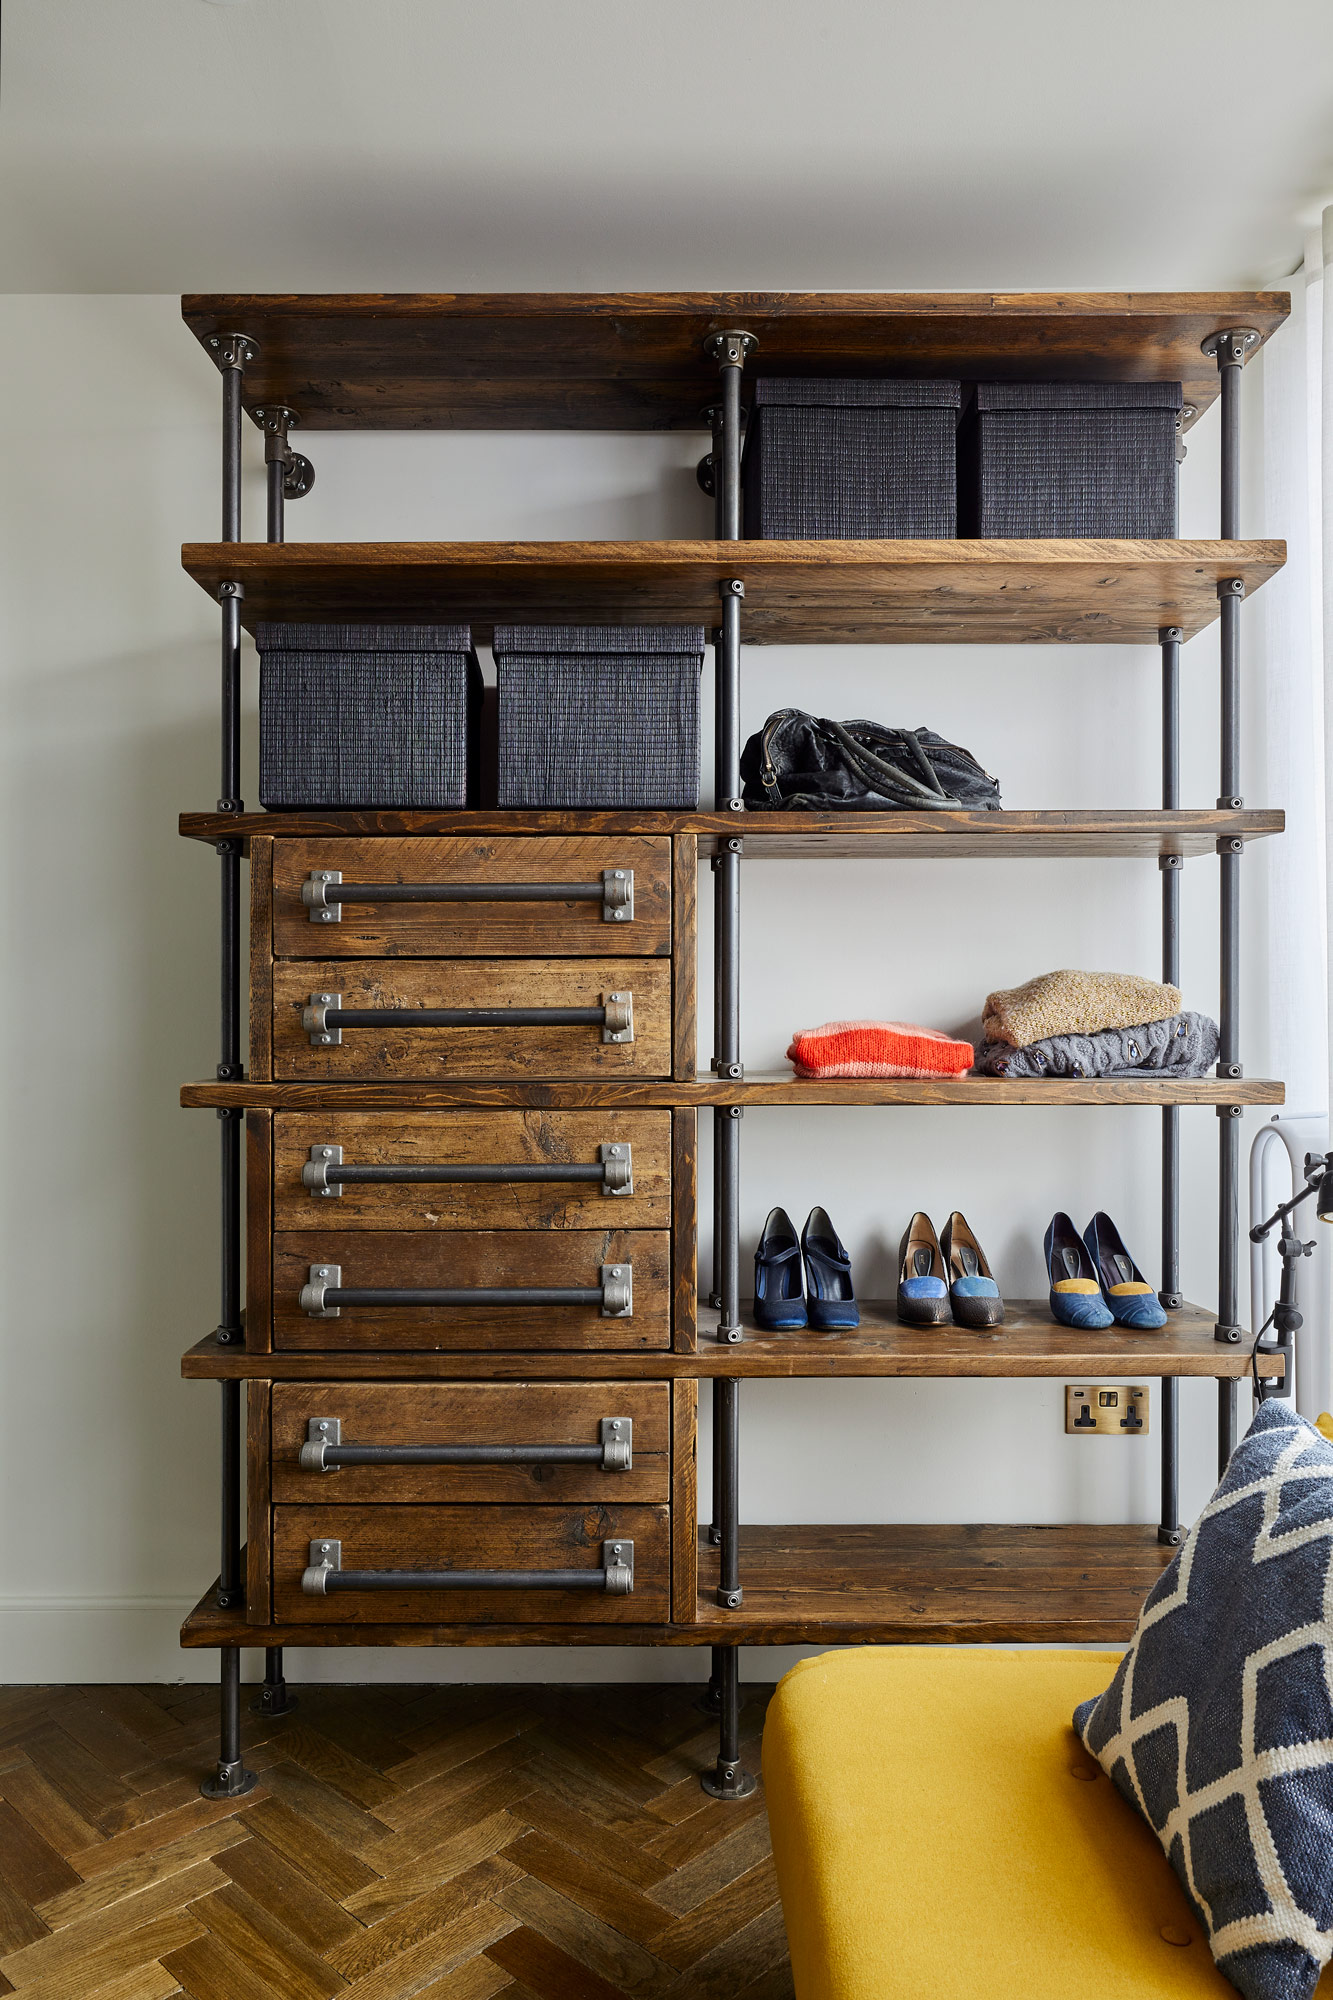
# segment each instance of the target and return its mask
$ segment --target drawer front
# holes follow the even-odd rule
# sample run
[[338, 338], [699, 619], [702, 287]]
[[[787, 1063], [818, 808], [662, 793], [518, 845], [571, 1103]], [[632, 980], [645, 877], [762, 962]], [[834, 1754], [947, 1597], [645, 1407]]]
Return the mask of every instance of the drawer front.
[[[487, 837], [278, 840], [273, 863], [273, 931], [275, 955], [280, 958], [575, 956], [664, 956], [671, 951], [671, 858], [668, 838]], [[476, 892], [479, 900], [450, 900], [415, 894], [435, 888]], [[373, 896], [376, 886], [407, 892], [407, 900]], [[562, 888], [570, 893], [550, 901], [551, 891]]]
[[[535, 960], [367, 961], [284, 961], [274, 965], [273, 1075], [278, 1079], [374, 1080], [452, 1077], [554, 1079], [585, 1077], [669, 1078], [671, 1068], [671, 969], [669, 960]], [[433, 1024], [415, 1018], [434, 1009], [480, 1014], [501, 1010], [510, 1018]], [[364, 1022], [337, 1020], [337, 1012], [388, 1014], [389, 1019]], [[576, 1010], [587, 1018], [570, 1023], [551, 1020], [551, 1010]], [[321, 1027], [324, 994], [331, 996], [334, 1018]], [[633, 1024], [623, 1026], [627, 997]]]
[[[272, 1498], [282, 1504], [412, 1503], [664, 1503], [670, 1498], [668, 1383], [334, 1383], [275, 1383], [272, 1398]], [[338, 1463], [340, 1453], [360, 1451], [517, 1454], [507, 1462], [428, 1463], [420, 1462]], [[541, 1453], [583, 1452], [578, 1463], [542, 1457]]]
[[[277, 1620], [335, 1624], [663, 1624], [670, 1616], [670, 1513], [666, 1506], [586, 1504], [582, 1506], [343, 1506], [281, 1506], [274, 1509], [274, 1607]], [[306, 1572], [319, 1565], [319, 1543], [336, 1544], [341, 1574], [367, 1580], [389, 1573], [441, 1574], [455, 1580], [463, 1572], [509, 1575], [538, 1572], [561, 1581], [474, 1589], [447, 1584], [314, 1590], [303, 1587]], [[633, 1590], [627, 1594], [577, 1586], [596, 1574], [614, 1543], [633, 1544]]]
[[[341, 1237], [317, 1231], [276, 1233], [273, 1240], [273, 1343], [276, 1350], [334, 1350], [455, 1351], [463, 1350], [622, 1351], [666, 1350], [670, 1344], [670, 1238], [666, 1232], [600, 1231], [533, 1233], [514, 1231], [452, 1233], [370, 1232]], [[337, 1291], [402, 1293], [422, 1290], [463, 1294], [456, 1300], [429, 1303], [397, 1299], [339, 1303]], [[320, 1317], [317, 1288], [322, 1284], [336, 1292]], [[497, 1290], [537, 1295], [500, 1301], [484, 1296]], [[616, 1294], [627, 1279], [632, 1289], [629, 1313]], [[552, 1290], [584, 1293], [582, 1299], [551, 1299]], [[611, 1290], [601, 1293], [604, 1275]]]
[[[557, 1230], [601, 1228], [665, 1229], [670, 1226], [671, 1122], [670, 1112], [449, 1111], [406, 1114], [331, 1112], [277, 1114], [274, 1121], [274, 1226], [327, 1231], [500, 1229]], [[495, 1178], [450, 1180], [448, 1174], [495, 1170]], [[385, 1176], [374, 1180], [340, 1179], [360, 1172]], [[554, 1176], [529, 1180], [517, 1174]]]

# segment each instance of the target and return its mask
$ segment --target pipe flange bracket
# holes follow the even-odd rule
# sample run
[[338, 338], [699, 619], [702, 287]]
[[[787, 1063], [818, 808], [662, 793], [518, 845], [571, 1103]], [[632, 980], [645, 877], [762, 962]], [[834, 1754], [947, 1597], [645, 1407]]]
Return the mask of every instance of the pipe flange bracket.
[[[1239, 1063], [1220, 1062], [1216, 1065], [1215, 1074], [1225, 1080], [1238, 1080], [1244, 1075], [1243, 1066]], [[1230, 1115], [1241, 1115], [1243, 1107], [1237, 1106], [1224, 1107]]]
[[1183, 642], [1183, 628], [1177, 625], [1159, 627], [1158, 639], [1160, 644], [1178, 644]]
[[240, 333], [231, 332], [214, 334], [207, 337], [207, 348], [220, 369], [236, 368], [241, 369], [257, 358], [260, 350], [259, 343], [252, 337]]
[[601, 1470], [609, 1472], [631, 1471], [633, 1467], [633, 1452], [632, 1443], [633, 1419], [626, 1418], [603, 1418], [599, 1420], [599, 1439], [602, 1450]]
[[[1236, 1104], [1224, 1104], [1216, 1107], [1216, 1114], [1219, 1119], [1240, 1119], [1243, 1115], [1244, 1107]], [[1222, 1075], [1222, 1066], [1218, 1065], [1217, 1074]]]
[[626, 991], [615, 991], [603, 996], [604, 1021], [602, 1031], [603, 1044], [630, 1044], [634, 1042], [633, 993]]
[[602, 1567], [605, 1572], [605, 1593], [609, 1595], [632, 1595], [634, 1590], [634, 1543], [630, 1540], [604, 1541], [601, 1548]]
[[329, 1011], [340, 1011], [342, 1004], [341, 992], [310, 993], [309, 1004], [302, 1011], [302, 1026], [312, 1047], [341, 1046], [343, 1032], [338, 1024], [330, 1025], [327, 1018]]
[[707, 337], [703, 344], [705, 354], [721, 366], [742, 368], [749, 357], [757, 351], [758, 339], [747, 331], [735, 329], [716, 332]]
[[1172, 1547], [1179, 1547], [1184, 1538], [1183, 1532], [1179, 1527], [1170, 1529], [1159, 1526], [1157, 1533], [1158, 1543], [1163, 1546]]
[[300, 1288], [298, 1303], [301, 1311], [311, 1318], [332, 1319], [340, 1317], [341, 1307], [326, 1305], [326, 1291], [341, 1289], [342, 1283], [341, 1267], [328, 1264], [310, 1265], [308, 1269], [308, 1282]]
[[634, 1190], [632, 1148], [626, 1141], [599, 1144], [599, 1159], [603, 1169], [601, 1195], [610, 1197], [633, 1196]]
[[716, 1600], [719, 1607], [728, 1610], [735, 1610], [741, 1608], [743, 1601], [743, 1591], [739, 1588], [732, 1590], [718, 1586], [716, 1593]]
[[720, 596], [724, 599], [744, 599], [746, 593], [744, 580], [737, 578], [721, 579], [718, 587]]
[[340, 1468], [327, 1462], [327, 1447], [341, 1445], [341, 1420], [337, 1418], [312, 1417], [308, 1420], [306, 1441], [302, 1444], [299, 1454], [299, 1465], [302, 1470], [334, 1473]]
[[1219, 581], [1216, 588], [1216, 593], [1219, 600], [1225, 600], [1229, 598], [1244, 599], [1246, 592], [1246, 587], [1244, 579], [1239, 577], [1230, 577]]
[[1182, 869], [1184, 864], [1184, 857], [1176, 853], [1159, 854], [1158, 862], [1159, 870], [1167, 871]]
[[1243, 1330], [1240, 1326], [1219, 1322], [1214, 1327], [1214, 1339], [1219, 1343], [1231, 1345], [1239, 1344], [1242, 1338]]
[[341, 1570], [341, 1540], [312, 1540], [308, 1546], [308, 1565], [302, 1574], [301, 1589], [306, 1595], [326, 1595], [328, 1574]]
[[602, 1293], [601, 1317], [633, 1318], [633, 1280], [632, 1263], [601, 1265], [599, 1274]]
[[1208, 357], [1217, 359], [1219, 367], [1244, 364], [1250, 353], [1261, 341], [1260, 331], [1247, 326], [1218, 330], [1201, 341], [1201, 352]]

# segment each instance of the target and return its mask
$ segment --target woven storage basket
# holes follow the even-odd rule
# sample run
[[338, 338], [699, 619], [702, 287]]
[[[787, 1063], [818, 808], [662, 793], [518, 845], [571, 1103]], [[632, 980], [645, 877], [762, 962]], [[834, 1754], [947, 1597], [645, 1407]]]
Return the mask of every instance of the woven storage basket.
[[980, 384], [959, 436], [963, 532], [987, 539], [1031, 538], [1144, 539], [1173, 538], [1177, 533], [1177, 419], [1183, 403], [1180, 383]]
[[475, 790], [481, 679], [468, 627], [268, 623], [257, 626], [256, 643], [260, 653], [260, 799], [265, 808], [464, 807]]
[[498, 702], [498, 806], [522, 808], [697, 808], [699, 795], [699, 700], [705, 633], [703, 627], [498, 627], [493, 636]]
[[909, 380], [856, 381], [762, 378], [756, 382], [743, 468], [746, 536], [754, 539], [950, 539], [956, 534], [956, 432], [962, 392], [957, 381]]

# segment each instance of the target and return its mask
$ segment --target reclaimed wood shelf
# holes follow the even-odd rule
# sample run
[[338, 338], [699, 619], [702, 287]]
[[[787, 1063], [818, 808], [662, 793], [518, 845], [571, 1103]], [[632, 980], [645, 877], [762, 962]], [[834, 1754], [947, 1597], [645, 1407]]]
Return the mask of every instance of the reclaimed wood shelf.
[[483, 640], [496, 622], [716, 625], [721, 581], [739, 576], [745, 583], [745, 644], [1085, 643], [1156, 645], [1163, 626], [1178, 626], [1188, 640], [1219, 617], [1218, 583], [1239, 576], [1250, 595], [1285, 563], [1285, 543], [1277, 541], [746, 541], [695, 540], [656, 542], [287, 543], [240, 542], [184, 545], [182, 565], [211, 597], [226, 579], [244, 584], [241, 616], [247, 628], [272, 619], [466, 621]]
[[[1215, 1314], [1189, 1303], [1171, 1314], [1166, 1327], [1154, 1333], [1069, 1330], [1054, 1325], [1044, 1301], [1006, 1301], [1006, 1325], [992, 1333], [976, 1333], [950, 1326], [932, 1330], [900, 1326], [891, 1301], [862, 1301], [862, 1326], [848, 1333], [766, 1333], [754, 1328], [747, 1303], [742, 1306], [745, 1340], [731, 1345], [716, 1342], [717, 1311], [700, 1305], [698, 1351], [633, 1354], [534, 1352], [249, 1352], [206, 1337], [185, 1352], [181, 1366], [185, 1379], [534, 1380], [881, 1377], [905, 1378], [1028, 1377], [1129, 1379], [1174, 1376], [1242, 1379], [1250, 1373], [1250, 1345], [1219, 1342], [1214, 1337]], [[1260, 1357], [1260, 1374], [1280, 1381], [1285, 1367], [1281, 1354]]]
[[197, 338], [243, 331], [259, 344], [244, 376], [247, 408], [279, 401], [297, 410], [304, 429], [705, 429], [702, 410], [716, 396], [717, 372], [703, 350], [709, 334], [742, 326], [758, 339], [754, 373], [826, 376], [906, 375], [998, 380], [1180, 380], [1186, 401], [1203, 411], [1218, 394], [1216, 365], [1200, 351], [1206, 336], [1235, 325], [1253, 326], [1267, 339], [1290, 311], [1287, 292], [1199, 294], [821, 294], [779, 293], [186, 295], [181, 314]]
[[695, 1622], [660, 1625], [333, 1625], [313, 1621], [251, 1626], [242, 1611], [219, 1611], [212, 1589], [188, 1615], [181, 1629], [182, 1646], [495, 1645], [703, 1645], [723, 1643], [1127, 1644], [1144, 1598], [1174, 1553], [1150, 1526], [837, 1525], [788, 1527], [742, 1526], [739, 1556], [745, 1599], [738, 1610], [723, 1610], [714, 1602], [719, 1556], [704, 1532], [699, 1539], [699, 1587]]
[[1159, 1543], [1154, 1526], [849, 1525], [782, 1527], [741, 1525], [740, 1568], [745, 1600], [734, 1612], [715, 1604], [719, 1551], [700, 1535], [697, 1633], [718, 1644], [724, 1635], [741, 1643], [1128, 1644], [1146, 1595], [1176, 1551]]
[[258, 835], [305, 838], [422, 835], [474, 837], [696, 835], [701, 859], [712, 857], [721, 839], [742, 835], [747, 859], [873, 859], [1156, 858], [1167, 853], [1189, 858], [1212, 853], [1221, 838], [1253, 839], [1282, 833], [1286, 818], [1281, 810], [1061, 811], [776, 813], [610, 813], [459, 811], [181, 813], [180, 835], [207, 842]]
[[702, 1073], [692, 1081], [533, 1081], [431, 1078], [408, 1081], [195, 1081], [181, 1086], [180, 1103], [187, 1108], [320, 1109], [430, 1109], [463, 1106], [552, 1109], [810, 1105], [886, 1106], [900, 1104], [984, 1106], [1283, 1104], [1283, 1083], [1268, 1079], [1210, 1077], [1180, 1080], [1138, 1078], [1017, 1080], [970, 1076], [929, 1080], [864, 1079], [804, 1080], [789, 1072], [752, 1074], [737, 1082]]

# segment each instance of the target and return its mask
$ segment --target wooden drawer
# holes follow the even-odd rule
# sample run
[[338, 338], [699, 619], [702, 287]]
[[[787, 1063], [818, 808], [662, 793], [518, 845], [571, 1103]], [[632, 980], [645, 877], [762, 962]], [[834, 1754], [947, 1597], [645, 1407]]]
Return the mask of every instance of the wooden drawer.
[[[661, 1624], [670, 1618], [670, 1518], [667, 1506], [587, 1504], [577, 1507], [531, 1505], [343, 1506], [330, 1502], [320, 1506], [278, 1506], [273, 1513], [273, 1583], [275, 1616], [280, 1621], [341, 1624]], [[338, 1543], [342, 1574], [394, 1571], [589, 1572], [600, 1568], [607, 1543], [633, 1543], [633, 1592], [612, 1595], [601, 1589], [553, 1587], [367, 1589], [312, 1594], [302, 1587], [303, 1574], [311, 1567], [311, 1543]]]
[[[330, 1112], [280, 1113], [274, 1119], [274, 1226], [326, 1231], [503, 1229], [558, 1230], [616, 1227], [662, 1229], [670, 1226], [672, 1124], [668, 1111], [610, 1112], [466, 1110], [407, 1114]], [[597, 1181], [500, 1179], [486, 1182], [415, 1181], [333, 1182], [342, 1192], [327, 1195], [308, 1183], [328, 1171], [327, 1147], [342, 1152], [334, 1170], [415, 1171], [489, 1166], [560, 1173], [572, 1166], [587, 1172], [603, 1170], [602, 1151], [610, 1145], [623, 1149], [609, 1164], [613, 1171], [628, 1163], [633, 1187], [613, 1194]]]
[[[386, 1232], [339, 1236], [319, 1231], [276, 1233], [273, 1240], [273, 1346], [279, 1350], [460, 1350], [625, 1351], [664, 1350], [670, 1347], [670, 1239], [667, 1232], [601, 1230], [541, 1233], [516, 1231], [452, 1233]], [[466, 1301], [439, 1305], [350, 1304], [337, 1307], [337, 1317], [315, 1317], [302, 1307], [301, 1294], [313, 1271], [340, 1270], [340, 1290], [597, 1289], [604, 1268], [632, 1274], [632, 1312], [627, 1316], [603, 1316], [598, 1303]]]
[[[667, 1078], [671, 1070], [671, 965], [665, 960], [510, 960], [286, 961], [274, 965], [272, 1073], [276, 1079], [382, 1080], [392, 1078], [473, 1077], [545, 1078], [614, 1077]], [[575, 1024], [529, 1023], [414, 1025], [411, 1017], [422, 1010], [603, 1009], [613, 995], [632, 996], [632, 1039], [605, 1040], [607, 1032], [623, 1032], [598, 1020]], [[313, 1043], [302, 1014], [326, 992], [345, 1010], [386, 1010], [403, 1015], [402, 1022], [334, 1025], [339, 1044]]]
[[[527, 837], [285, 839], [276, 843], [272, 869], [274, 956], [295, 958], [433, 956], [551, 956], [668, 955], [671, 949], [671, 858], [669, 838]], [[551, 901], [526, 898], [487, 900], [377, 900], [359, 893], [378, 884], [417, 890], [430, 885], [478, 890], [568, 887], [583, 893]], [[344, 905], [335, 900], [339, 889], [359, 892]], [[307, 894], [326, 906], [312, 908], [301, 892], [308, 883]], [[321, 882], [329, 872], [342, 876], [341, 884]]]
[[[275, 1502], [319, 1505], [387, 1502], [570, 1503], [592, 1500], [607, 1504], [666, 1502], [670, 1496], [670, 1389], [667, 1383], [274, 1383], [271, 1414], [272, 1496]], [[603, 1426], [616, 1423], [615, 1441], [629, 1446], [629, 1467], [612, 1462], [340, 1465], [327, 1470], [301, 1463], [302, 1447], [334, 1433], [318, 1431], [319, 1424], [337, 1424], [340, 1448], [576, 1448], [615, 1460], [619, 1452], [604, 1453]]]

